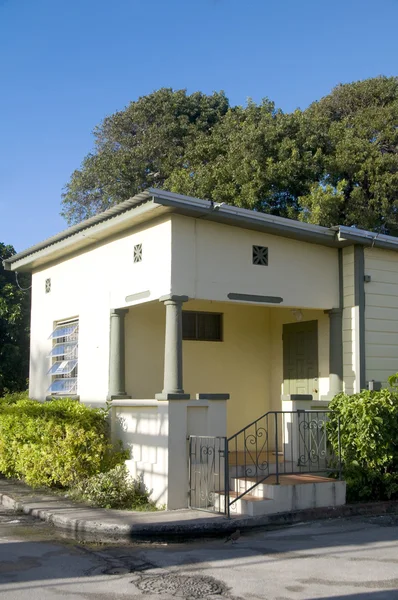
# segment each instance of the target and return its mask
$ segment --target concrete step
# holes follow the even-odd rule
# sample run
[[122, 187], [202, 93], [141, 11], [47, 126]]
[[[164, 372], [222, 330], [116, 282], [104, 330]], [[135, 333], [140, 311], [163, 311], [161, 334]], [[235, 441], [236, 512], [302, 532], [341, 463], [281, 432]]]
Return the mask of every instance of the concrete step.
[[[319, 507], [331, 507], [345, 504], [346, 486], [345, 482], [315, 475], [303, 474], [296, 475], [282, 475], [279, 479], [279, 484], [276, 484], [276, 476], [271, 476], [250, 491], [232, 505], [235, 514], [245, 514], [249, 515], [272, 514]], [[258, 477], [231, 478], [231, 487], [230, 498], [234, 498], [240, 495], [258, 481]], [[225, 495], [221, 491], [215, 495], [219, 503], [225, 502]]]
[[[231, 505], [230, 509], [231, 515], [235, 514], [253, 516], [264, 514], [274, 514], [274, 502], [269, 499], [256, 497], [250, 494], [246, 494], [244, 497], [237, 500]], [[225, 505], [225, 493], [220, 492], [216, 494], [216, 501], [215, 506], [216, 510], [223, 510]], [[229, 496], [231, 500], [237, 497], [237, 493], [231, 491]]]

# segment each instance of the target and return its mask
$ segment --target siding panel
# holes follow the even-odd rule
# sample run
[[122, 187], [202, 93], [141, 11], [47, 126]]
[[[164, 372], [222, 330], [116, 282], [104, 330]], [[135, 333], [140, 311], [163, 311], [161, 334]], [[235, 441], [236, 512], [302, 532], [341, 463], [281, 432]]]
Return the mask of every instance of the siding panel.
[[371, 282], [365, 285], [365, 333], [366, 355], [366, 378], [381, 381], [383, 385], [387, 385], [388, 377], [398, 370], [398, 253], [368, 247], [365, 251], [365, 273], [371, 276]]

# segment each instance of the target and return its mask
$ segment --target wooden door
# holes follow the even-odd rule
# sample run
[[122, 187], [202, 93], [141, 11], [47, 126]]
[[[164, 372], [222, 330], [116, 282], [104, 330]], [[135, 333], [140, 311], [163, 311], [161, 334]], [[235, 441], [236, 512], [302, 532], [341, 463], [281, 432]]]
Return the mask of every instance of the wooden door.
[[284, 394], [312, 394], [316, 399], [318, 396], [318, 321], [305, 321], [296, 323], [288, 324], [283, 325], [283, 366]]

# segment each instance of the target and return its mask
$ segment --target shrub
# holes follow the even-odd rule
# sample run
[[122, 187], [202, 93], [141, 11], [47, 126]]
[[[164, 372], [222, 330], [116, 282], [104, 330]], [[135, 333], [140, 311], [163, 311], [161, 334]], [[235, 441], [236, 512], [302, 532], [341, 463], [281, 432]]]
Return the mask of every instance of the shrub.
[[119, 465], [107, 472], [98, 474], [79, 482], [71, 488], [70, 495], [73, 499], [82, 500], [99, 507], [138, 510], [155, 510], [154, 504], [149, 501], [149, 493], [141, 479], [134, 479], [129, 475], [126, 465]]
[[384, 389], [378, 392], [366, 391], [350, 396], [341, 393], [332, 400], [329, 407], [333, 412], [330, 417], [328, 428], [329, 436], [336, 453], [338, 448], [338, 434], [337, 417], [340, 417], [340, 436], [344, 478], [347, 482], [347, 497], [348, 501], [398, 499], [398, 394], [396, 390]]
[[10, 404], [14, 404], [21, 400], [27, 400], [28, 398], [28, 391], [23, 391], [25, 392], [13, 392], [7, 393], [2, 397], [0, 399], [0, 403]]
[[25, 399], [14, 402], [0, 401], [0, 472], [6, 476], [22, 479], [31, 486], [68, 486], [79, 480], [107, 470], [124, 461], [126, 453], [113, 448], [108, 437], [106, 411], [99, 409], [94, 409], [72, 400], [65, 399], [44, 403]]

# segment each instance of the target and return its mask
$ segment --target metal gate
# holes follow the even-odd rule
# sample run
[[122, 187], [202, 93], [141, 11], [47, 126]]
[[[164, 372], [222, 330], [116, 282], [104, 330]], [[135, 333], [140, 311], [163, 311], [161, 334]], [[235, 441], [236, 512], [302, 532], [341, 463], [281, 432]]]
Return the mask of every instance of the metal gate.
[[[298, 456], [297, 465], [300, 469], [300, 472], [324, 472], [336, 470], [336, 461], [328, 438], [327, 429], [327, 423], [329, 419], [330, 411], [306, 410], [297, 410], [298, 422]], [[340, 427], [338, 418], [338, 436], [340, 437]], [[340, 472], [340, 465], [338, 467]]]
[[225, 487], [227, 463], [226, 459], [227, 455], [227, 437], [201, 436], [189, 436], [189, 482], [190, 486], [189, 497], [189, 507], [195, 509], [218, 513], [225, 513], [228, 505], [228, 499], [225, 493]]

